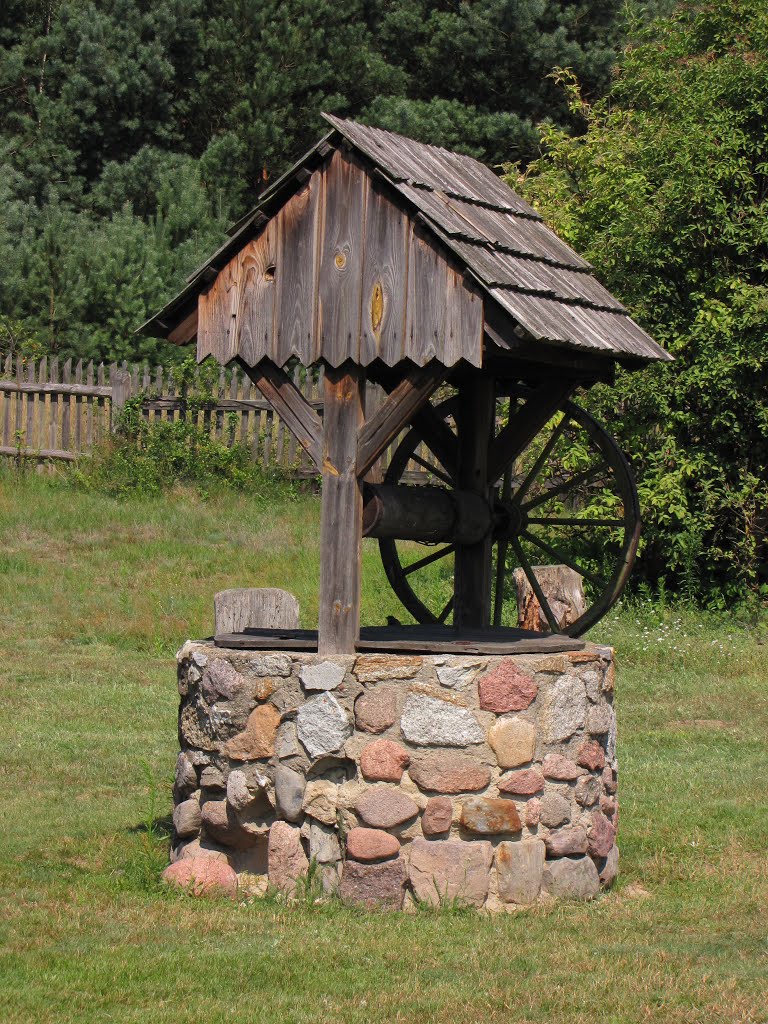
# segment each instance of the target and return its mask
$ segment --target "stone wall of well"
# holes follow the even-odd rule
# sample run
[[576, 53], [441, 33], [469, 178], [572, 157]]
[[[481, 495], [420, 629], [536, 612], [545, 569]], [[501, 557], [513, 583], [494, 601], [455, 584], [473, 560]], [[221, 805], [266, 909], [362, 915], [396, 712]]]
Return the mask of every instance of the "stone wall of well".
[[264, 891], [268, 884], [291, 892], [310, 866], [327, 891], [336, 891], [346, 901], [400, 908], [414, 901], [456, 900], [490, 910], [512, 909], [549, 896], [591, 897], [614, 880], [617, 869], [617, 786], [613, 651], [597, 646], [562, 654], [487, 656], [370, 654], [332, 659], [301, 653], [222, 650], [209, 643], [187, 642], [178, 654], [180, 752], [176, 768], [173, 861], [165, 876], [181, 884], [209, 873], [227, 888]]

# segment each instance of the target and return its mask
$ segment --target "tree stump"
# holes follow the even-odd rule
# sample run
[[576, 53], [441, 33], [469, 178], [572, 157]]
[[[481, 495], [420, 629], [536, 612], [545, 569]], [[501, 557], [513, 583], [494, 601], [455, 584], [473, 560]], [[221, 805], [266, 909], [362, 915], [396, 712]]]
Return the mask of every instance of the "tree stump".
[[[534, 573], [544, 595], [561, 629], [571, 624], [585, 612], [586, 607], [582, 579], [577, 572], [564, 565], [532, 566]], [[518, 624], [520, 628], [538, 631], [549, 631], [549, 625], [523, 569], [515, 569], [513, 575], [516, 588], [518, 612]]]

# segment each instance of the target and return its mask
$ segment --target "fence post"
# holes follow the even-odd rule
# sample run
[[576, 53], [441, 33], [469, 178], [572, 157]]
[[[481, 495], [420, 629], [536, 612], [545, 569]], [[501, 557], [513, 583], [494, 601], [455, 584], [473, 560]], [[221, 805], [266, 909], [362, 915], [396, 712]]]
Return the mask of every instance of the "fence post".
[[129, 370], [116, 368], [110, 375], [110, 381], [112, 392], [111, 397], [110, 420], [111, 431], [115, 433], [119, 420], [119, 416], [131, 394], [131, 376]]

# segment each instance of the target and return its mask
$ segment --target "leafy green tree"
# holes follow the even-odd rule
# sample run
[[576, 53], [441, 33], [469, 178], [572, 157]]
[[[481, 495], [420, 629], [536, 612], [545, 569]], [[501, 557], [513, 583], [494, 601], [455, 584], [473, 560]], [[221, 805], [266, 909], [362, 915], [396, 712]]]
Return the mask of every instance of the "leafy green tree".
[[626, 301], [640, 323], [675, 355], [676, 363], [620, 376], [615, 390], [594, 392], [594, 400], [633, 457], [639, 476], [646, 526], [642, 567], [646, 577], [723, 606], [752, 590], [768, 591], [768, 125], [768, 8], [762, 0], [728, 0], [718, 5], [691, 4], [653, 28], [653, 37], [626, 50], [609, 96], [591, 106], [585, 102], [572, 74], [558, 76], [587, 130], [575, 139], [550, 124], [542, 132], [545, 154], [514, 182], [545, 215], [553, 227], [594, 263], [604, 283]]

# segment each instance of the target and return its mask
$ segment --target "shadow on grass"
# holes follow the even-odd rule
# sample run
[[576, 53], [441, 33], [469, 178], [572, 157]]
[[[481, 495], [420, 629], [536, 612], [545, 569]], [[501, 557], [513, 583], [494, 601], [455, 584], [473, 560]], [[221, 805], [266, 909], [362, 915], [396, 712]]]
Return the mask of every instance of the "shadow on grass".
[[156, 817], [148, 821], [142, 822], [127, 829], [130, 834], [145, 834], [159, 841], [163, 841], [171, 838], [173, 831], [173, 824], [172, 815], [166, 815], [161, 817]]

